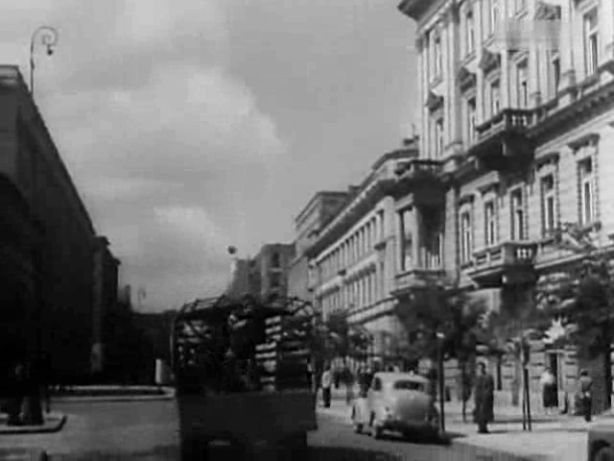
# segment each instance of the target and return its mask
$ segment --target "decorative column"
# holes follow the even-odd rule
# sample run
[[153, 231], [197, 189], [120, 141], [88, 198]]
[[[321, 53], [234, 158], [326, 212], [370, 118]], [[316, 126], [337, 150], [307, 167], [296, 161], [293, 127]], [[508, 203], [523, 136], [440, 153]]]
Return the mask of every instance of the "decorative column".
[[[484, 91], [484, 74], [479, 65], [476, 70], [476, 126], [484, 122], [484, 106], [485, 102]], [[483, 55], [482, 39], [483, 35], [482, 20], [482, 7], [474, 7], [473, 10], [474, 19], [475, 39], [476, 56], [477, 62], [481, 62]]]
[[599, 29], [601, 37], [602, 50], [600, 50], [601, 54], [601, 58], [599, 64], [600, 66], [606, 62], [614, 60], [614, 1], [603, 1], [600, 3], [599, 16]]
[[418, 207], [414, 205], [413, 210], [414, 219], [412, 220], [413, 224], [412, 233], [412, 269], [415, 268], [421, 267], [420, 254], [420, 243], [421, 237], [420, 233], [421, 227], [421, 216]]
[[[510, 84], [509, 53], [507, 40], [502, 40], [499, 47], [499, 51], [501, 56], [500, 61], [500, 68], [501, 76], [500, 80], [501, 102], [501, 108], [505, 109], [510, 107]], [[500, 13], [501, 17], [499, 23], [502, 27], [506, 27], [508, 15], [508, 1], [504, 1], [499, 3], [502, 8]], [[495, 36], [496, 38], [497, 31], [495, 31]]]
[[561, 40], [560, 53], [561, 75], [560, 83], [558, 91], [562, 94], [567, 95], [576, 82], [573, 56], [574, 52], [573, 26], [572, 21], [572, 16], [573, 0], [566, 0], [561, 6]]

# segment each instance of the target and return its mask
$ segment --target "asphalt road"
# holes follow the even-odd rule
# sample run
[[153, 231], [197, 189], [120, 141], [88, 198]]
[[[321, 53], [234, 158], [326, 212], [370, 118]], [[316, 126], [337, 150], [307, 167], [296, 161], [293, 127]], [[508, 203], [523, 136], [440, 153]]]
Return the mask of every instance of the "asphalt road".
[[[114, 454], [113, 459], [137, 459], [160, 460], [178, 459], [179, 450], [178, 421], [176, 406], [173, 400], [157, 401], [103, 402], [58, 402], [53, 409], [69, 415], [66, 425], [59, 433], [46, 434], [6, 436], [0, 437], [0, 448], [33, 448], [44, 449], [52, 456], [52, 460], [73, 459], [98, 459], [99, 454]], [[412, 443], [393, 437], [382, 440], [374, 440], [370, 436], [354, 434], [352, 428], [347, 422], [331, 416], [318, 415], [319, 429], [309, 434], [309, 444], [312, 448], [310, 459], [365, 461], [369, 460], [388, 461], [388, 457], [368, 456], [368, 451], [398, 455], [402, 460], [415, 461], [438, 460], [440, 454], [450, 450], [446, 447], [423, 443]]]
[[410, 442], [394, 434], [386, 435], [378, 441], [366, 434], [355, 434], [351, 425], [347, 422], [332, 416], [319, 415], [318, 421], [319, 429], [309, 435], [309, 444], [313, 447], [329, 447], [350, 448], [358, 450], [390, 454], [394, 455], [405, 461], [427, 461], [443, 459], [450, 459], [451, 446], [426, 440], [415, 439]]

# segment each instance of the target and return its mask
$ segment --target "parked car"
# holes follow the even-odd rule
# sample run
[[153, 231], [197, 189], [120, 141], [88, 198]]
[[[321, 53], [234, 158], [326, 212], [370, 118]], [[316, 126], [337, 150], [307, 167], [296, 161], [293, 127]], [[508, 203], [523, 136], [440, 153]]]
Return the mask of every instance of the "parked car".
[[614, 424], [610, 423], [598, 423], [590, 426], [588, 433], [588, 461], [614, 461]]
[[384, 431], [400, 432], [406, 437], [418, 432], [434, 435], [438, 434], [438, 416], [434, 400], [428, 392], [430, 382], [427, 378], [410, 373], [388, 372], [378, 372], [374, 376], [366, 397], [359, 398], [354, 401], [351, 414], [355, 432], [360, 433], [368, 427], [373, 438], [379, 438]]

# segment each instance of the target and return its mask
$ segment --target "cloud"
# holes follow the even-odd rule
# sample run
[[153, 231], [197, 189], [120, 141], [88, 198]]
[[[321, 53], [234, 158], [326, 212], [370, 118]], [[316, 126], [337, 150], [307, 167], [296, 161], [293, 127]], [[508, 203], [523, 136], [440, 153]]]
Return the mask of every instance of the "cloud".
[[112, 249], [122, 262], [124, 281], [147, 288], [149, 308], [163, 308], [187, 298], [223, 288], [229, 268], [225, 247], [239, 241], [243, 216], [239, 211], [248, 193], [244, 181], [264, 181], [247, 175], [266, 174], [267, 164], [277, 162], [287, 149], [273, 118], [261, 109], [251, 88], [229, 68], [229, 27], [226, 3], [219, 0], [183, 0], [178, 4], [169, 0], [109, 0], [84, 4], [81, 0], [29, 0], [19, 2], [19, 8], [9, 8], [0, 23], [0, 36], [10, 43], [0, 48], [22, 65], [25, 61], [23, 41], [39, 23], [54, 25], [61, 33], [55, 55], [50, 59], [36, 49], [36, 99], [64, 160], [94, 220], [98, 232], [109, 237]]

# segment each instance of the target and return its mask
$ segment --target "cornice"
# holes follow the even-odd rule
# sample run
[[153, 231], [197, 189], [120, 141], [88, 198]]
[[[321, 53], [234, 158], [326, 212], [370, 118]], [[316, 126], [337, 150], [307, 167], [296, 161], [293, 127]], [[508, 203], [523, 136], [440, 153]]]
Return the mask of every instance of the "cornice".
[[460, 206], [473, 203], [475, 199], [475, 194], [473, 193], [467, 193], [460, 196], [457, 201], [458, 206]]
[[593, 146], [597, 144], [601, 136], [597, 133], [589, 133], [568, 143], [568, 147], [574, 152], [582, 147], [587, 146]]
[[492, 191], [498, 191], [498, 190], [500, 186], [500, 181], [498, 180], [494, 180], [478, 188], [478, 190], [482, 196]]
[[551, 152], [542, 156], [541, 156], [535, 160], [535, 165], [538, 170], [545, 166], [549, 164], [554, 164], [558, 163], [560, 156], [558, 152]]

